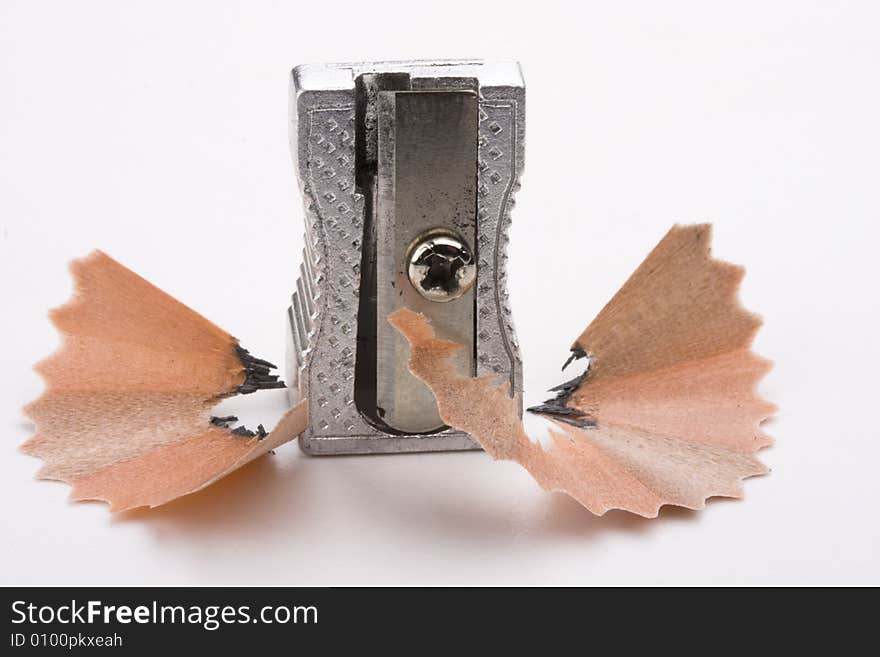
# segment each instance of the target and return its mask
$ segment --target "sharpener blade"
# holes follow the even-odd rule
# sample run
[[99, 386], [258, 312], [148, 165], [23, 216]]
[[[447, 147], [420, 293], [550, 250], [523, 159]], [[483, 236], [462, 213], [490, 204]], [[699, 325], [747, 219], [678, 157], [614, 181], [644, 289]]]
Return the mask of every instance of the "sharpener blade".
[[421, 238], [434, 232], [451, 231], [472, 246], [476, 239], [477, 127], [477, 95], [472, 91], [387, 91], [379, 94], [378, 131], [378, 190], [376, 220], [377, 280], [377, 355], [375, 383], [377, 415], [390, 429], [406, 433], [423, 433], [444, 428], [436, 402], [429, 388], [409, 371], [407, 363], [410, 350], [406, 340], [385, 319], [399, 308], [408, 308], [428, 316], [438, 336], [466, 346], [455, 355], [457, 367], [464, 373], [473, 375], [475, 295], [472, 288], [449, 303], [427, 300], [412, 285], [407, 272], [412, 246]]

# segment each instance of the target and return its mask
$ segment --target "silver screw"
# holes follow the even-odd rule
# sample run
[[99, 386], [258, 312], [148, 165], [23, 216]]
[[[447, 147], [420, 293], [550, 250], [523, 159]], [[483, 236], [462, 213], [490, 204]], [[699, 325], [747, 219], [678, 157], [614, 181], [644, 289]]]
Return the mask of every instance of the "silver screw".
[[420, 294], [427, 299], [438, 302], [448, 302], [460, 297], [473, 285], [476, 275], [476, 264], [472, 253], [463, 241], [452, 235], [435, 233], [420, 240], [410, 250], [408, 274], [411, 283]]

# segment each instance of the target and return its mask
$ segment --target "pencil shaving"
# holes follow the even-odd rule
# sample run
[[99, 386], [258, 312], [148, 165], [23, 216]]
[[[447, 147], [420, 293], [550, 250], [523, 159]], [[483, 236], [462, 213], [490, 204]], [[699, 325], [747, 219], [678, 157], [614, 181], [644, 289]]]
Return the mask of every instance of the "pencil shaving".
[[497, 385], [491, 377], [469, 378], [456, 373], [449, 359], [462, 345], [436, 339], [426, 318], [407, 309], [395, 312], [388, 320], [406, 336], [411, 346], [409, 368], [434, 391], [443, 421], [471, 434], [492, 457], [521, 463], [545, 489], [565, 492], [598, 516], [613, 508], [655, 518], [663, 504], [700, 509], [711, 496], [742, 497], [742, 479], [767, 472], [754, 453], [771, 441], [758, 427], [776, 408], [759, 397], [753, 389], [771, 365], [749, 351], [761, 319], [743, 310], [736, 296], [743, 269], [711, 259], [709, 226], [676, 226], [668, 233], [618, 293], [576, 341], [572, 351], [576, 357], [590, 356], [587, 374], [559, 387], [560, 394], [537, 409], [555, 424], [548, 447], [528, 437], [506, 385]]
[[306, 401], [293, 407], [270, 434], [237, 433], [211, 422], [211, 407], [226, 396], [284, 385], [270, 371], [270, 364], [253, 357], [229, 334], [98, 250], [71, 265], [76, 289], [72, 300], [50, 314], [63, 339], [58, 351], [35, 367], [47, 383], [45, 393], [24, 410], [36, 425], [37, 433], [22, 445], [22, 451], [45, 460], [38, 477], [71, 483], [73, 500], [106, 500], [114, 512], [144, 506], [158, 506], [204, 487], [302, 432], [307, 420]]

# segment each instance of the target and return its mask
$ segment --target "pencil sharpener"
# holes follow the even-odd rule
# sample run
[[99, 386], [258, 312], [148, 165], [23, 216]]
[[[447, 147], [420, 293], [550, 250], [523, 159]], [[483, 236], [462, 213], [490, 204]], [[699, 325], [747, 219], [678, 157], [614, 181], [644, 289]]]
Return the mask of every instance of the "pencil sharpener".
[[292, 402], [309, 399], [309, 428], [299, 437], [302, 450], [315, 454], [381, 453], [478, 449], [471, 436], [443, 425], [432, 392], [408, 371], [409, 345], [387, 321], [387, 315], [404, 306], [428, 316], [438, 337], [464, 344], [455, 364], [461, 372], [508, 383], [511, 395], [521, 398], [521, 362], [509, 305], [506, 277], [508, 231], [511, 210], [523, 165], [525, 90], [518, 63], [455, 60], [301, 65], [292, 70], [290, 113], [290, 143], [305, 210], [305, 246], [299, 276], [288, 313], [287, 378]]

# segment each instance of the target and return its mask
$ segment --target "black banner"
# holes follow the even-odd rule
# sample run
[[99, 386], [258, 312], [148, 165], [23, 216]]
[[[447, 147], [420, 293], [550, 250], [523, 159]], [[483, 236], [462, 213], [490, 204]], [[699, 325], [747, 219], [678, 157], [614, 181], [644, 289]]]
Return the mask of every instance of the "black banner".
[[[531, 636], [536, 646], [563, 648], [561, 639], [575, 639], [587, 649], [612, 641], [627, 649], [636, 643], [679, 648], [707, 636], [721, 637], [728, 650], [741, 642], [745, 650], [754, 638], [753, 627], [772, 617], [778, 638], [793, 636], [780, 625], [783, 592], [787, 619], [797, 620], [794, 634], [832, 628], [832, 613], [854, 608], [844, 604], [816, 604], [815, 593], [731, 590], [551, 589], [305, 589], [283, 588], [7, 588], [3, 590], [5, 628], [2, 655], [79, 653], [86, 649], [137, 654], [159, 650], [178, 652], [186, 649], [236, 651], [275, 647], [290, 652], [317, 647], [321, 654], [335, 654], [354, 644], [372, 648], [405, 646], [410, 654], [436, 651], [441, 644], [468, 653], [481, 642], [497, 650], [502, 645], [520, 647]], [[846, 636], [851, 638], [855, 619], [860, 613], [849, 616]]]

